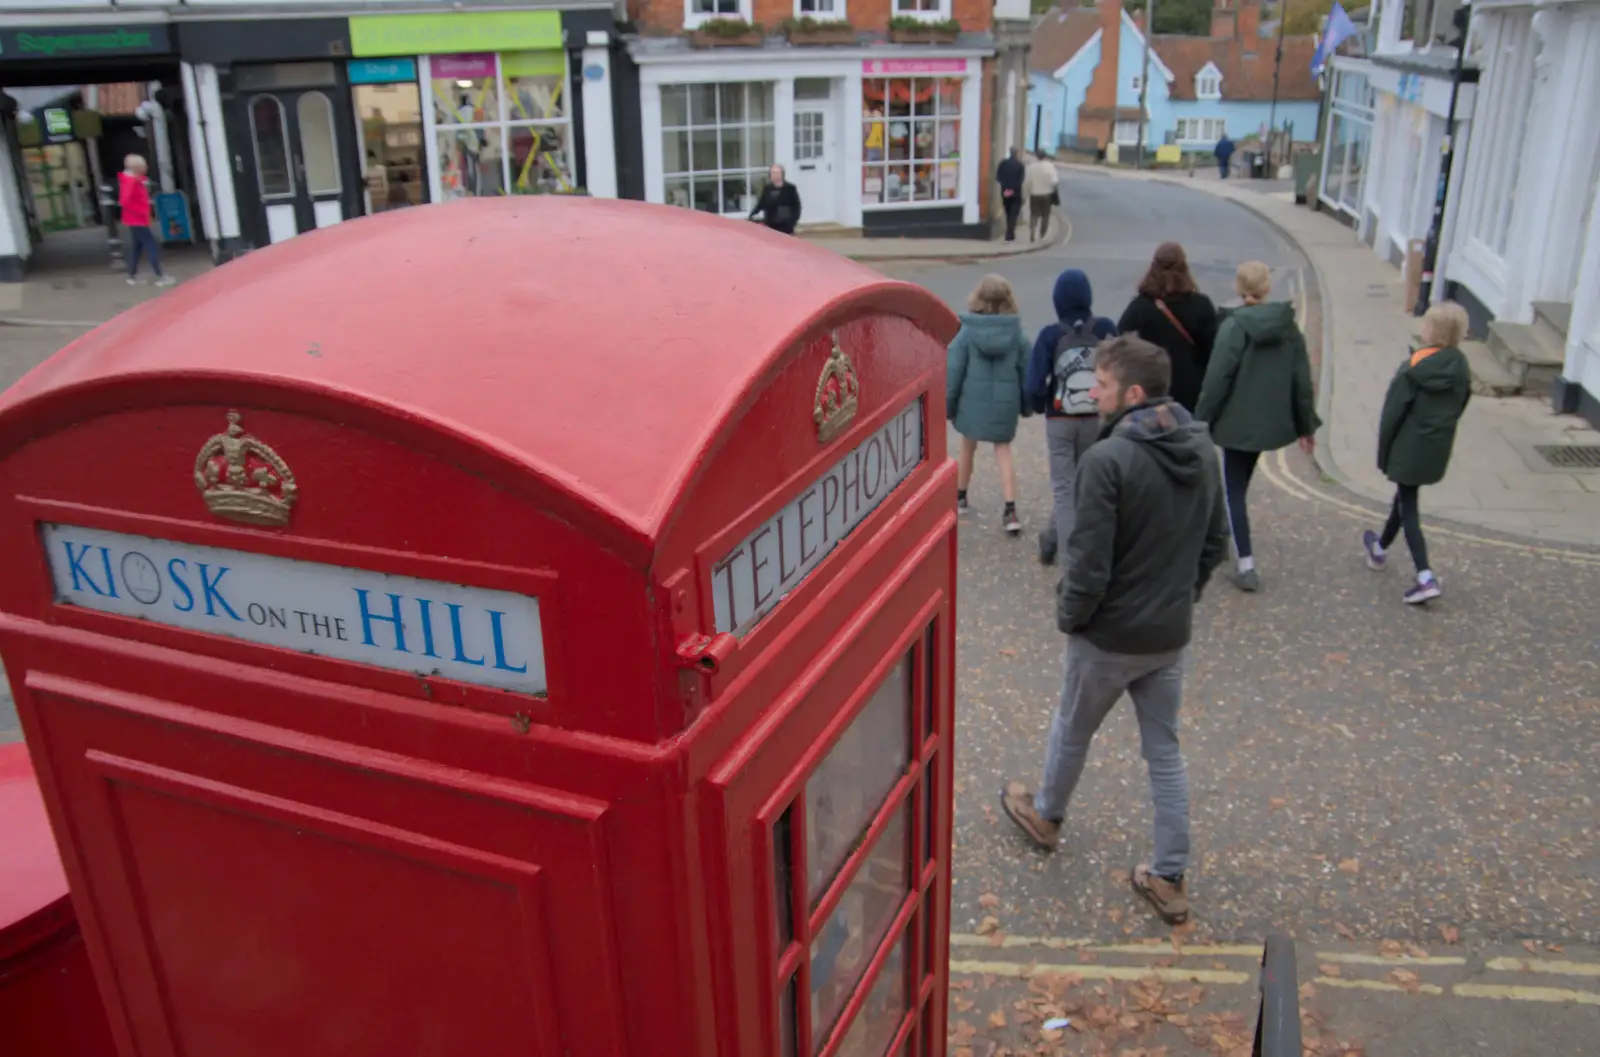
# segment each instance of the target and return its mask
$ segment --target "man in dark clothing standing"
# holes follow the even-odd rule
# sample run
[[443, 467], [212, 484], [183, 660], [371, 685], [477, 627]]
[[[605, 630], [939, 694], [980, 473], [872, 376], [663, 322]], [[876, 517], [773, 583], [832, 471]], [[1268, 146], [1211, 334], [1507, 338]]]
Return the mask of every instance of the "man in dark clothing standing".
[[1235, 150], [1235, 145], [1225, 131], [1214, 148], [1214, 155], [1219, 167], [1220, 177], [1225, 180], [1229, 175], [1232, 157]]
[[1007, 158], [1000, 163], [997, 169], [996, 179], [1001, 191], [1006, 223], [1005, 241], [1015, 241], [1015, 231], [1022, 204], [1022, 194], [1026, 173], [1026, 168], [1020, 159], [1020, 149], [1013, 147]]
[[1171, 925], [1188, 920], [1189, 900], [1184, 876], [1189, 852], [1188, 783], [1178, 738], [1183, 652], [1191, 637], [1192, 608], [1210, 576], [1226, 556], [1228, 534], [1217, 457], [1205, 427], [1167, 396], [1170, 360], [1159, 346], [1125, 335], [1105, 342], [1096, 352], [1094, 396], [1104, 421], [1099, 441], [1087, 451], [1078, 474], [1074, 527], [1067, 546], [1067, 570], [1057, 589], [1057, 624], [1068, 637], [1063, 691], [1051, 728], [1042, 787], [1035, 796], [1019, 783], [1007, 783], [1000, 800], [1007, 815], [1035, 845], [1050, 851], [1058, 842], [1065, 812], [1083, 769], [1091, 739], [1125, 691], [1136, 709], [1154, 804], [1155, 858], [1132, 870], [1132, 886]]
[[786, 183], [785, 170], [781, 165], [773, 164], [769, 171], [769, 181], [763, 188], [749, 216], [752, 221], [759, 215], [763, 217], [764, 224], [773, 230], [792, 235], [801, 216], [801, 203], [796, 186]]

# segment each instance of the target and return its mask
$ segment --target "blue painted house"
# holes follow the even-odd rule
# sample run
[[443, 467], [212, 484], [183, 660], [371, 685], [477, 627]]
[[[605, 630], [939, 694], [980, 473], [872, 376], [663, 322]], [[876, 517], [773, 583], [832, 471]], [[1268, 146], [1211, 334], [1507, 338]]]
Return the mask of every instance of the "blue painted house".
[[[1157, 35], [1151, 41], [1145, 99], [1147, 148], [1171, 143], [1191, 151], [1209, 151], [1225, 131], [1236, 141], [1265, 132], [1270, 121], [1280, 128], [1291, 127], [1296, 141], [1314, 141], [1321, 94], [1309, 68], [1316, 41], [1314, 36], [1285, 38], [1278, 74], [1277, 103], [1272, 105], [1276, 38], [1262, 32], [1258, 0], [1218, 0], [1209, 37]], [[1125, 148], [1138, 143], [1140, 83], [1145, 75], [1145, 37], [1141, 19], [1122, 9], [1121, 0], [1100, 0], [1098, 6], [1049, 11], [1034, 29], [1030, 65], [1028, 147], [1050, 151], [1060, 148], [1098, 149], [1113, 141]]]

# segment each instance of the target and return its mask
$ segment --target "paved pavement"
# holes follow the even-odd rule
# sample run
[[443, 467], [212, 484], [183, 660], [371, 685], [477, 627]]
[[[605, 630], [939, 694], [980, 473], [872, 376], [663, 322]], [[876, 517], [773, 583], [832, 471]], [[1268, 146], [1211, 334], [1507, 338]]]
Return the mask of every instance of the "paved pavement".
[[[1321, 283], [1321, 295], [1329, 307], [1326, 329], [1320, 336], [1331, 353], [1323, 361], [1321, 392], [1325, 428], [1318, 455], [1319, 467], [1362, 497], [1386, 501], [1393, 491], [1375, 465], [1375, 437], [1387, 384], [1417, 333], [1418, 320], [1407, 311], [1400, 271], [1377, 258], [1348, 228], [1325, 215], [1294, 205], [1292, 195], [1256, 182], [1198, 178], [1183, 184], [1250, 208], [1294, 241], [1307, 256]], [[1600, 471], [1564, 472], [1550, 466], [1534, 449], [1543, 445], [1600, 445], [1600, 435], [1578, 417], [1552, 415], [1547, 396], [1478, 397], [1468, 404], [1447, 478], [1423, 492], [1423, 514], [1550, 541], [1600, 547]], [[1176, 177], [1128, 172], [1122, 178], [1179, 182]]]
[[[1329, 1051], [1410, 1054], [1587, 1052], [1584, 1024], [1600, 998], [1600, 936], [1596, 737], [1600, 735], [1600, 665], [1592, 630], [1600, 625], [1600, 554], [1479, 529], [1427, 523], [1446, 597], [1422, 611], [1401, 604], [1405, 567], [1372, 574], [1359, 559], [1358, 531], [1379, 522], [1380, 506], [1332, 480], [1295, 449], [1265, 461], [1251, 497], [1265, 591], [1249, 597], [1217, 583], [1199, 608], [1187, 675], [1184, 740], [1193, 791], [1195, 924], [1182, 943], [1252, 946], [1271, 930], [1289, 931], [1303, 947], [1302, 979], [1312, 980], [1322, 962], [1395, 990], [1335, 983], [1313, 988]], [[998, 813], [996, 794], [1007, 777], [1036, 783], [1061, 673], [1062, 638], [1052, 624], [1055, 571], [1036, 565], [1033, 538], [1049, 507], [1042, 423], [1028, 419], [1015, 446], [1025, 539], [1002, 536], [998, 483], [985, 451], [971, 492], [976, 513], [961, 527], [954, 933], [1027, 937], [1010, 958], [1063, 961], [1051, 944], [1075, 938], [1100, 946], [1168, 942], [1171, 935], [1128, 891], [1126, 873], [1149, 852], [1148, 784], [1129, 710], [1116, 710], [1095, 746], [1059, 852], [1041, 856], [1025, 845]], [[1297, 246], [1238, 206], [1182, 184], [1074, 174], [1063, 196], [1075, 230], [1066, 247], [999, 265], [880, 265], [958, 305], [981, 273], [997, 270], [1017, 286], [1030, 331], [1049, 321], [1049, 288], [1060, 267], [1082, 266], [1093, 279], [1101, 312], [1118, 316], [1157, 241], [1182, 240], [1207, 293], [1226, 299], [1237, 261], [1258, 257], [1273, 267], [1280, 294], [1304, 304], [1316, 330], [1321, 295]], [[993, 1026], [981, 1002], [952, 1021], [974, 1053], [1033, 1050], [1015, 1004], [1036, 998], [1028, 980], [994, 971], [988, 939], [955, 957], [968, 988], [998, 992], [1008, 1026]], [[1104, 1029], [1063, 1038], [1058, 1052], [1155, 1051], [1232, 1054], [1238, 1033], [1203, 1017], [1253, 1010], [1249, 986], [1207, 984], [1196, 1016], [1214, 1032], [1202, 1047], [1162, 1033]], [[1385, 940], [1440, 951], [1449, 935], [1461, 975], [1417, 989], [1382, 964], [1329, 962], [1318, 951], [1377, 958]], [[1545, 957], [1550, 943], [1587, 967], [1571, 974], [1509, 974], [1471, 968], [1522, 952], [1525, 940]], [[1086, 978], [1085, 1009], [1137, 1003], [1137, 981]], [[1244, 974], [1249, 957], [1220, 955], [1200, 962]]]

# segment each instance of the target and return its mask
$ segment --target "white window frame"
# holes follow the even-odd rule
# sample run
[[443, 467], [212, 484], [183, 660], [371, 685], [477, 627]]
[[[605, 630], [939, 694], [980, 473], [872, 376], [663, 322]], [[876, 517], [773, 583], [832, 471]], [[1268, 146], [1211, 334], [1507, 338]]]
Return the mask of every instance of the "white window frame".
[[[684, 28], [691, 30], [711, 21], [721, 19], [738, 19], [748, 22], [752, 22], [752, 0], [731, 0], [739, 8], [736, 12], [715, 11], [711, 12], [695, 12], [694, 7], [696, 0], [684, 0]], [[715, 6], [730, 2], [729, 0], [709, 0]]]
[[[1195, 74], [1195, 93], [1198, 100], [1216, 100], [1222, 98], [1222, 76], [1220, 71], [1214, 63], [1209, 63]], [[1207, 84], [1211, 85], [1208, 91]]]
[[906, 17], [931, 22], [941, 22], [951, 20], [951, 6], [952, 0], [938, 0], [937, 10], [917, 10], [905, 9], [901, 6], [906, 3], [916, 3], [920, 0], [893, 0], [891, 17]]
[[834, 6], [833, 10], [827, 12], [807, 11], [802, 9], [803, 0], [794, 0], [793, 11], [793, 17], [797, 19], [810, 18], [818, 22], [839, 21], [844, 21], [848, 20], [847, 0], [831, 0]]
[[[1116, 119], [1113, 123], [1113, 141], [1120, 147], [1137, 147], [1139, 139], [1138, 121], [1134, 119]], [[1126, 126], [1131, 126], [1133, 130], [1131, 137], [1126, 140], [1122, 139], [1119, 133]]]
[[[692, 108], [688, 111], [689, 125], [667, 125], [664, 114], [656, 132], [662, 151], [661, 185], [663, 203], [672, 204], [665, 196], [668, 181], [686, 176], [690, 179], [690, 202], [685, 208], [694, 209], [693, 186], [697, 178], [717, 183], [729, 174], [749, 173], [748, 194], [751, 201], [739, 203], [739, 208], [713, 215], [736, 218], [746, 215], [758, 195], [766, 179], [758, 174], [766, 171], [777, 160], [781, 146], [779, 142], [778, 82], [771, 80], [730, 80], [725, 81], [663, 83], [657, 86], [658, 100], [666, 91], [677, 90], [691, 92], [693, 88], [710, 86], [716, 92], [729, 85], [738, 85], [744, 89], [744, 119], [737, 123], [724, 123], [719, 118], [712, 126], [698, 123]], [[733, 169], [723, 168], [720, 163], [716, 170], [698, 170], [693, 167], [693, 130], [716, 129], [719, 135], [725, 128], [741, 128], [746, 130], [745, 143], [749, 142], [748, 129], [771, 126], [773, 157], [759, 165], [749, 165]], [[669, 171], [666, 167], [665, 137], [669, 132], [689, 132], [687, 161], [689, 169], [681, 171]], [[772, 93], [770, 119], [752, 121], [749, 116], [750, 89], [761, 87]]]

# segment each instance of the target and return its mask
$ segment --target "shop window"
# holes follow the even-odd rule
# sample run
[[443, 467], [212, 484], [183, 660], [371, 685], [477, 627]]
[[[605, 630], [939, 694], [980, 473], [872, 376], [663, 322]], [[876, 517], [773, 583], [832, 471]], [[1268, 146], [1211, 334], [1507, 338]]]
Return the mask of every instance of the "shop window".
[[863, 80], [863, 153], [862, 202], [867, 206], [958, 200], [960, 196], [960, 151], [962, 78], [894, 77]]
[[573, 175], [565, 52], [540, 52], [438, 56], [429, 57], [431, 102], [441, 190], [444, 199], [490, 195], [570, 192], [576, 189]]
[[716, 84], [666, 85], [660, 88], [663, 146], [664, 201], [668, 204], [719, 214], [748, 214], [775, 158], [775, 132], [772, 83], [753, 82]]

